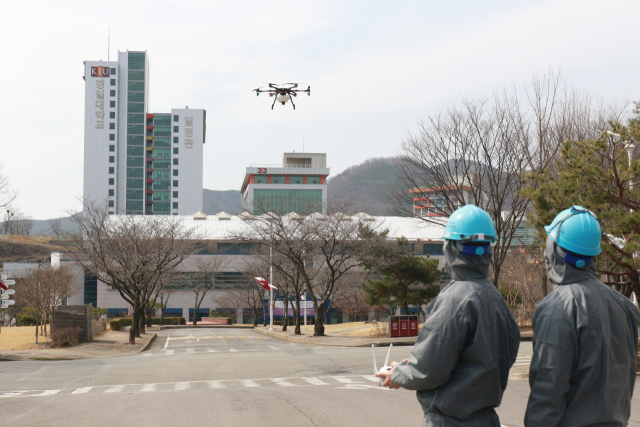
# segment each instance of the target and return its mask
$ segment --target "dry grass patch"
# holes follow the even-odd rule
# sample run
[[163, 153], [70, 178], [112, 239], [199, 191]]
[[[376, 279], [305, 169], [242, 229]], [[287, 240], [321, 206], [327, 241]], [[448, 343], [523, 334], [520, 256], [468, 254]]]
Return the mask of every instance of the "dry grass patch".
[[39, 345], [34, 343], [35, 337], [35, 326], [25, 326], [21, 327], [2, 327], [0, 331], [0, 351], [11, 351], [37, 349], [42, 347], [41, 343], [49, 343], [50, 341], [49, 337], [45, 337], [41, 335], [38, 336]]

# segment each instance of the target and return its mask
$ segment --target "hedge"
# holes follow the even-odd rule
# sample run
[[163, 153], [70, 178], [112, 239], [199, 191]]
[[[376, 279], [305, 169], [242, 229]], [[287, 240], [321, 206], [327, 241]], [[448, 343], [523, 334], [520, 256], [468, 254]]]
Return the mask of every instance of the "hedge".
[[[132, 318], [115, 318], [110, 321], [110, 326], [111, 330], [118, 331], [123, 327], [132, 325]], [[186, 323], [185, 318], [181, 317], [165, 317], [163, 323], [165, 325], [172, 325], [176, 324], [185, 325]], [[152, 324], [159, 325], [161, 318], [159, 317], [152, 317]]]

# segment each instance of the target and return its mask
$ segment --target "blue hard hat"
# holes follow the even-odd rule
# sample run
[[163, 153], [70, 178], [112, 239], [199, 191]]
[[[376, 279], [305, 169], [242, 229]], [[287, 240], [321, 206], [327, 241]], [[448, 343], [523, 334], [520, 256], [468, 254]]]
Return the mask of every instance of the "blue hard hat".
[[575, 205], [570, 208], [563, 211], [555, 217], [551, 224], [544, 227], [549, 237], [563, 249], [580, 255], [589, 256], [594, 256], [600, 254], [601, 250], [601, 241], [602, 233], [600, 225], [594, 214], [590, 211], [580, 206]]
[[474, 205], [469, 204], [458, 209], [451, 214], [445, 229], [443, 238], [449, 240], [464, 241], [487, 242], [492, 242], [497, 240], [496, 232], [494, 224], [488, 213]]

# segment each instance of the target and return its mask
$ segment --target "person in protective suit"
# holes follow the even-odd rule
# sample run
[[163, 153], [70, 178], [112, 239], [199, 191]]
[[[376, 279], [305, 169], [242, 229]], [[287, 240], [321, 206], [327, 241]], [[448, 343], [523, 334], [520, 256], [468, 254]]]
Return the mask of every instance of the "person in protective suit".
[[548, 235], [544, 255], [548, 277], [554, 288], [537, 306], [533, 319], [533, 354], [529, 378], [531, 390], [525, 417], [525, 426], [572, 426], [627, 426], [630, 415], [630, 405], [636, 377], [639, 314], [638, 309], [630, 300], [600, 281], [596, 273], [594, 257], [601, 252], [601, 229], [597, 219], [591, 212], [579, 206], [574, 206], [559, 214], [545, 229]]
[[501, 294], [487, 277], [492, 256], [490, 243], [497, 239], [494, 225], [488, 213], [473, 205], [467, 205], [452, 213], [445, 229], [444, 244], [447, 271], [454, 280], [427, 306], [425, 323], [413, 348], [411, 357], [398, 364], [394, 362], [392, 371], [376, 375], [386, 380], [383, 385], [393, 388], [403, 388], [417, 391], [417, 397], [424, 411], [424, 426], [470, 427], [501, 426], [494, 408], [500, 405], [507, 383], [509, 370], [516, 360], [520, 339], [519, 329], [509, 308]]

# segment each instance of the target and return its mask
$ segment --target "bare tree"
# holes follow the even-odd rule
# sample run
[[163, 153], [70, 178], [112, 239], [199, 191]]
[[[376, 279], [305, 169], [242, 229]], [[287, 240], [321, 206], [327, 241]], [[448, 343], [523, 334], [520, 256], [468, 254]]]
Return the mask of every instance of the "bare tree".
[[104, 283], [117, 289], [122, 298], [133, 307], [133, 319], [129, 337], [130, 344], [134, 344], [135, 340], [144, 326], [140, 321], [144, 314], [144, 303], [153, 296], [162, 277], [182, 263], [195, 249], [194, 241], [200, 240], [201, 237], [196, 229], [185, 227], [179, 218], [172, 216], [155, 216], [109, 215], [107, 203], [85, 201], [82, 215], [73, 214], [72, 219], [78, 227], [72, 239], [73, 250], [68, 253], [77, 263], [96, 276]]
[[348, 216], [349, 205], [336, 203], [326, 207], [327, 216], [315, 213], [304, 216], [293, 213], [281, 216], [270, 212], [256, 217], [245, 217], [246, 230], [239, 232], [237, 238], [252, 241], [260, 241], [263, 245], [271, 249], [272, 259], [276, 260], [280, 257], [286, 259], [294, 266], [313, 302], [315, 317], [314, 336], [324, 336], [324, 328], [322, 317], [327, 314], [329, 302], [336, 291], [342, 277], [351, 270], [361, 267], [369, 258], [371, 245], [384, 244], [385, 238], [375, 237], [364, 239], [358, 233], [366, 220], [360, 216]]
[[24, 214], [17, 208], [9, 206], [6, 210], [4, 216], [3, 226], [6, 234], [22, 235], [29, 236], [31, 231], [33, 228], [33, 219], [29, 216]]
[[0, 208], [4, 208], [10, 205], [16, 198], [19, 192], [11, 188], [10, 182], [8, 177], [3, 171], [3, 167], [4, 166], [0, 165]]
[[366, 295], [363, 287], [363, 283], [367, 276], [365, 272], [361, 270], [354, 270], [344, 277], [342, 286], [339, 287], [339, 291], [333, 295], [334, 307], [339, 308], [352, 319], [356, 321], [363, 321], [368, 319], [368, 314], [371, 308], [365, 303]]
[[257, 326], [261, 312], [266, 319], [266, 313], [264, 301], [265, 301], [265, 290], [260, 286], [256, 284], [255, 286], [246, 286], [228, 289], [224, 294], [213, 299], [218, 305], [226, 307], [247, 307], [251, 308], [254, 321], [253, 322], [253, 326]]
[[49, 220], [49, 231], [56, 236], [57, 240], [60, 240], [60, 237], [63, 233], [62, 223], [60, 218], [56, 218], [58, 219], [53, 219]]
[[212, 256], [195, 256], [195, 272], [183, 273], [183, 278], [188, 284], [189, 288], [193, 293], [195, 298], [194, 305], [194, 310], [193, 325], [197, 326], [197, 315], [201, 304], [209, 292], [214, 286], [219, 285], [217, 277], [229, 263], [228, 259], [224, 256], [216, 255]]
[[[79, 289], [70, 266], [60, 266], [54, 267], [45, 259], [38, 259], [33, 262], [33, 267], [23, 270], [17, 277], [17, 287], [16, 298], [20, 304], [36, 308], [37, 314], [37, 325], [40, 324], [40, 335], [47, 336], [46, 322], [55, 307], [62, 304], [63, 300], [76, 293]], [[38, 334], [36, 330], [35, 342], [38, 343]]]
[[489, 213], [494, 221], [499, 242], [494, 248], [492, 263], [492, 281], [497, 286], [502, 266], [508, 254], [518, 227], [530, 211], [530, 200], [522, 191], [527, 174], [535, 174], [552, 165], [564, 140], [590, 133], [603, 118], [589, 97], [567, 88], [562, 82], [559, 74], [551, 69], [547, 74], [533, 77], [530, 85], [525, 87], [525, 101], [521, 100], [516, 89], [495, 94], [491, 102], [464, 99], [459, 107], [451, 107], [423, 121], [417, 134], [409, 136], [403, 143], [397, 166], [402, 184], [390, 197], [397, 212], [414, 216], [414, 206], [427, 210], [427, 215], [419, 217], [428, 222], [433, 222], [467, 204], [475, 204]]

